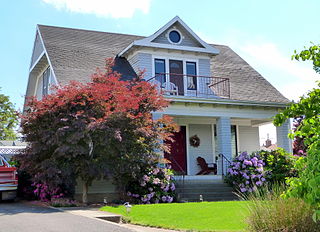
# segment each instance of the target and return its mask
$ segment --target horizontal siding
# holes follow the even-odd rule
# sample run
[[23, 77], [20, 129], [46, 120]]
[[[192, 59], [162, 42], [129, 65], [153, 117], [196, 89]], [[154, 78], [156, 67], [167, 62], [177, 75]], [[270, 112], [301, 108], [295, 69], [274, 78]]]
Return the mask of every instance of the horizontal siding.
[[210, 124], [189, 124], [189, 137], [196, 135], [200, 138], [200, 146], [198, 147], [194, 147], [189, 145], [188, 151], [189, 151], [188, 159], [188, 163], [190, 172], [188, 175], [195, 175], [201, 170], [199, 166], [197, 164], [197, 157], [199, 156], [203, 157], [206, 161], [207, 163], [211, 163], [214, 162], [213, 146], [212, 141], [212, 128]]
[[139, 65], [139, 69], [141, 70], [145, 70], [144, 76], [146, 80], [150, 79], [152, 76], [152, 55], [147, 53], [138, 53]]
[[194, 39], [189, 32], [188, 32], [182, 27], [178, 24], [176, 23], [173, 25], [165, 31], [152, 41], [153, 42], [165, 44], [171, 44], [168, 40], [167, 36], [166, 35], [168, 32], [169, 31], [174, 27], [179, 31], [180, 31], [183, 37], [181, 43], [177, 44], [177, 46], [181, 46], [196, 47], [202, 47], [199, 43], [199, 42]]
[[[88, 192], [89, 194], [106, 193], [116, 193], [116, 190], [115, 185], [112, 184], [111, 180], [98, 180], [93, 182], [91, 186], [89, 186], [89, 190]], [[77, 183], [75, 190], [76, 195], [77, 194], [81, 194], [82, 192], [82, 183], [84, 183], [80, 180], [78, 180]]]
[[240, 126], [238, 127], [239, 129], [239, 152], [243, 152], [245, 151], [249, 153], [256, 151], [257, 151], [260, 149], [259, 140], [259, 129], [258, 127], [244, 126]]
[[138, 54], [137, 54], [133, 56], [128, 60], [128, 61], [136, 73], [138, 73], [139, 69], [139, 63]]
[[37, 32], [34, 46], [34, 48], [31, 60], [31, 68], [40, 56], [41, 54], [44, 50], [42, 43], [40, 39], [40, 37]]
[[[204, 76], [209, 77], [211, 76], [210, 69], [210, 59], [199, 59], [198, 64], [198, 72], [199, 76]], [[197, 94], [201, 97], [208, 97], [203, 93], [213, 93], [211, 92], [213, 91], [208, 88], [209, 78], [208, 81], [203, 80], [204, 79], [202, 78], [199, 79], [203, 81], [201, 81], [198, 85], [199, 86], [198, 89], [199, 93], [202, 93], [203, 96], [200, 95], [202, 94]]]

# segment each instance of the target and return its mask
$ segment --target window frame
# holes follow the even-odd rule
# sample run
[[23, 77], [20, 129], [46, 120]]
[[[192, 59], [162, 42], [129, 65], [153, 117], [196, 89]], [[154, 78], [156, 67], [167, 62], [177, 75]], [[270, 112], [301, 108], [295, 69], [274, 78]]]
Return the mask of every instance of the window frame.
[[49, 93], [50, 81], [51, 71], [49, 66], [43, 73], [42, 76], [42, 96], [47, 96]]
[[[167, 40], [168, 40], [170, 44], [177, 45], [181, 44], [181, 43], [185, 37], [183, 35], [177, 28], [174, 27], [170, 29], [166, 34]], [[173, 42], [170, 38], [170, 34], [172, 31], [176, 31], [180, 36], [180, 40], [177, 42]]]
[[[166, 69], [166, 60], [162, 58], [154, 58], [154, 73], [155, 79], [161, 83], [161, 85], [167, 81], [166, 78], [166, 72], [167, 74]], [[164, 67], [163, 77], [162, 75], [161, 77], [161, 72], [157, 73], [156, 69], [157, 65], [156, 67], [156, 61], [163, 61]], [[157, 75], [159, 75], [161, 79], [161, 80], [160, 82], [157, 78]], [[162, 81], [163, 79], [163, 83]]]
[[[197, 91], [198, 84], [197, 81], [197, 75], [198, 77], [197, 72], [198, 74], [197, 69], [197, 62], [191, 61], [186, 61], [185, 66], [186, 68], [185, 73], [186, 73], [185, 75], [187, 79], [186, 86], [187, 84], [187, 90], [193, 90]], [[188, 64], [193, 64], [194, 66], [195, 71], [194, 73], [196, 74], [188, 74], [188, 67], [187, 69]], [[189, 77], [191, 77], [193, 81], [193, 84], [196, 86], [193, 88], [189, 88]]]

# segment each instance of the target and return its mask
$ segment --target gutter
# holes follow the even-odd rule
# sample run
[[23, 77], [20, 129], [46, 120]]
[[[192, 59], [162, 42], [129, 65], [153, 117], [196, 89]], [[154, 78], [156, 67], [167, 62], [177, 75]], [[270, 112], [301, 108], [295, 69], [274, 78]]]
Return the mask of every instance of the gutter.
[[168, 97], [165, 96], [169, 101], [174, 102], [193, 103], [204, 103], [211, 104], [230, 105], [249, 106], [269, 107], [284, 108], [286, 108], [290, 102], [286, 103], [267, 102], [247, 101], [238, 100], [224, 99], [218, 99], [195, 98], [175, 97], [172, 96]]

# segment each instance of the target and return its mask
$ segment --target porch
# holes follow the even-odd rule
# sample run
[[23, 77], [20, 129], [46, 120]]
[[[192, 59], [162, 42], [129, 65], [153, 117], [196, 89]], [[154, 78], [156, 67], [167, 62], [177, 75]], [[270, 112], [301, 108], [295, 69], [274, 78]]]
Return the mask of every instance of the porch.
[[[228, 117], [211, 117], [171, 115], [176, 123], [180, 126], [180, 131], [173, 136], [174, 142], [166, 142], [171, 148], [170, 152], [163, 154], [164, 158], [170, 162], [172, 168], [175, 172], [175, 179], [179, 181], [198, 182], [219, 181], [227, 172], [227, 168], [234, 157], [240, 153], [245, 151], [249, 153], [260, 150], [259, 130], [259, 126], [272, 120], [267, 119]], [[278, 144], [286, 149], [290, 149], [290, 142], [287, 137], [288, 129], [288, 124], [281, 127], [277, 128], [278, 140]], [[217, 168], [217, 172], [211, 171], [204, 174], [200, 171], [204, 169], [199, 164], [198, 157], [202, 157], [211, 168], [214, 164]], [[195, 144], [191, 139], [197, 138], [198, 144]]]

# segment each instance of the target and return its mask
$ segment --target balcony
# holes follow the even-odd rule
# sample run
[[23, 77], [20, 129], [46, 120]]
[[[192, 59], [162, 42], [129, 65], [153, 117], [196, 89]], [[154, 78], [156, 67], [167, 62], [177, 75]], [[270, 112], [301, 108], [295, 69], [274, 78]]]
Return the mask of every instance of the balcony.
[[230, 98], [230, 83], [228, 78], [203, 76], [189, 75], [170, 73], [161, 73], [152, 78], [147, 81], [151, 83], [155, 84], [162, 93], [167, 96], [185, 96], [189, 97], [210, 98]]

